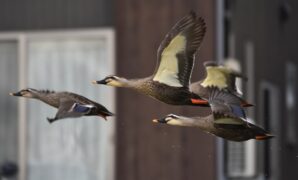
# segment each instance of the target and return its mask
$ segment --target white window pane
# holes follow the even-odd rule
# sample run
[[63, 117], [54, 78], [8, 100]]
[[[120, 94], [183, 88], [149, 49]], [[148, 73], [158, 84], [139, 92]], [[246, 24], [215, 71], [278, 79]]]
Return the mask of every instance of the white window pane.
[[[28, 129], [28, 165], [27, 172], [30, 180], [51, 180], [55, 179], [72, 180], [106, 180], [108, 175], [106, 167], [111, 157], [106, 146], [110, 143], [111, 139], [110, 135], [107, 131], [112, 127], [113, 119], [107, 122], [98, 117], [85, 117], [77, 119], [67, 119], [55, 122], [52, 125], [47, 122], [46, 117], [55, 117], [56, 109], [37, 101], [28, 101], [27, 119]], [[111, 89], [95, 86], [91, 84], [91, 80], [102, 77], [110, 73], [112, 67], [108, 67], [107, 43], [105, 39], [95, 38], [65, 38], [63, 39], [38, 39], [29, 40], [28, 47], [28, 87], [39, 89], [47, 89], [61, 91], [70, 91], [81, 94], [102, 104], [110, 109], [112, 105], [111, 98]]]

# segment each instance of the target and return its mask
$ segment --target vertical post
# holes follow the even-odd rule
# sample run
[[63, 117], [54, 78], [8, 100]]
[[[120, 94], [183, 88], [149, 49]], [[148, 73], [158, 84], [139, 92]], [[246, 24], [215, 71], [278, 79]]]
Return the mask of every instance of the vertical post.
[[216, 26], [216, 44], [215, 42], [216, 48], [216, 58], [217, 62], [218, 62], [222, 63], [224, 59], [224, 15], [225, 17], [224, 10], [224, 4], [225, 0], [217, 0], [215, 1], [216, 5], [216, 16], [215, 14], [216, 20], [215, 18]]
[[[109, 146], [106, 146], [106, 151], [109, 157], [107, 158], [110, 160], [106, 167], [106, 173], [107, 171], [106, 179], [109, 180], [114, 180], [115, 178], [115, 167], [116, 161], [115, 157], [116, 151], [115, 147], [116, 139], [115, 141], [116, 135], [115, 137], [116, 122], [114, 119], [110, 124], [108, 133], [110, 137], [109, 138]], [[109, 66], [112, 74], [114, 74], [116, 70], [115, 53], [116, 55], [115, 44], [115, 32], [112, 30], [107, 30], [106, 32], [107, 42], [107, 46], [108, 52], [107, 52], [109, 59]], [[114, 113], [116, 108], [115, 106], [116, 102], [115, 96], [115, 89], [113, 89], [109, 94], [111, 98], [110, 100], [112, 105], [111, 109], [112, 109]]]
[[[224, 58], [224, 4], [225, 0], [217, 0], [215, 1], [216, 5], [216, 27], [215, 25], [216, 29], [216, 58], [217, 62], [218, 62], [222, 63]], [[216, 164], [217, 180], [225, 180], [224, 169], [224, 153], [223, 155], [224, 149], [224, 144], [223, 140], [218, 138], [216, 141], [216, 153], [217, 159], [216, 157], [217, 162]]]
[[[26, 143], [27, 137], [26, 128], [26, 116], [25, 105], [25, 101], [23, 98], [19, 98], [18, 102], [19, 127], [18, 125], [19, 131], [18, 129], [19, 135], [18, 133], [19, 150], [18, 154], [19, 162], [19, 180], [26, 180], [26, 164], [27, 150]], [[18, 37], [18, 56], [19, 82], [19, 88], [21, 89], [25, 87], [26, 85], [26, 38], [24, 34], [20, 34]]]

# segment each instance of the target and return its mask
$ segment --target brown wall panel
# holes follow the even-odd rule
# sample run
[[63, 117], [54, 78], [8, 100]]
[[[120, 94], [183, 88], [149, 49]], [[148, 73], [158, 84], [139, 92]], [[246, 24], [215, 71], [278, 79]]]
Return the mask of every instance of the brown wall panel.
[[[167, 105], [129, 90], [125, 89], [117, 89], [117, 143], [117, 179], [122, 180], [144, 180], [148, 179], [169, 180], [215, 179], [215, 139], [197, 129], [157, 125], [150, 120], [172, 113], [183, 115], [197, 115], [208, 113], [204, 108], [182, 107]], [[194, 69], [193, 79], [197, 80], [202, 77], [203, 73], [202, 62], [206, 60], [210, 60], [214, 58], [214, 8], [213, 1], [197, 1], [193, 0], [185, 1], [156, 1], [123, 0], [115, 2], [116, 11], [115, 17], [117, 41], [117, 71], [118, 75], [130, 78], [136, 78], [150, 76], [154, 70], [156, 61], [156, 52], [159, 45], [165, 35], [177, 21], [191, 10], [193, 10], [205, 18], [208, 27], [207, 32]]]

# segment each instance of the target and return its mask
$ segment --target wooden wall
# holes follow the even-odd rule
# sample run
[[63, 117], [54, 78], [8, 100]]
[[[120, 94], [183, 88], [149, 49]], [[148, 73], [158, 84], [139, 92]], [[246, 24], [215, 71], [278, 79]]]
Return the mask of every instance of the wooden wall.
[[[208, 112], [202, 108], [184, 107], [176, 107], [164, 104], [152, 99], [126, 89], [117, 89], [117, 160], [116, 164], [117, 172], [116, 179], [123, 180], [151, 180], [155, 179], [162, 180], [191, 180], [200, 179], [209, 180], [215, 179], [216, 174], [215, 155], [215, 138], [202, 132], [199, 129], [175, 127], [157, 124], [152, 124], [152, 119], [164, 116], [167, 114], [172, 113], [183, 115], [202, 115]], [[193, 80], [197, 80], [201, 78], [203, 74], [202, 62], [206, 60], [213, 60], [215, 56], [214, 1], [194, 0], [177, 0], [173, 1], [167, 0], [162, 1], [158, 0], [145, 1], [135, 0], [120, 0], [116, 2], [115, 18], [117, 41], [117, 71], [118, 75], [130, 78], [134, 78], [145, 77], [152, 74], [155, 67], [156, 59], [156, 52], [160, 42], [171, 27], [182, 17], [192, 10], [201, 16], [205, 18], [207, 25], [207, 33], [205, 37], [194, 69]]]

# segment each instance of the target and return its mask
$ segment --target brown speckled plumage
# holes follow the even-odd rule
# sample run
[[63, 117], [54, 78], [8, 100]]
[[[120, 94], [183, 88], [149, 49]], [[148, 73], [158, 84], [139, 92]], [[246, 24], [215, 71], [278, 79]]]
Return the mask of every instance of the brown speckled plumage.
[[128, 88], [134, 89], [139, 92], [146, 95], [163, 102], [167, 104], [176, 105], [182, 105], [205, 106], [209, 106], [208, 104], [202, 105], [194, 104], [191, 102], [191, 98], [196, 99], [201, 99], [199, 96], [191, 92], [190, 92], [188, 87], [172, 87], [165, 84], [154, 81], [153, 81], [151, 77], [147, 78], [130, 80], [126, 80], [128, 81]]
[[[92, 116], [100, 116], [105, 118], [107, 116], [111, 116], [114, 114], [109, 111], [104, 106], [85, 97], [74, 93], [68, 92], [58, 92], [46, 90], [37, 90], [30, 88], [26, 89], [24, 89], [16, 93], [11, 93], [11, 95], [24, 97], [36, 99], [41, 101], [49, 105], [58, 109], [58, 111], [55, 117], [53, 118], [49, 118], [47, 119], [51, 122], [61, 119], [69, 117]], [[80, 106], [88, 110], [89, 111], [83, 112], [75, 112], [73, 109], [74, 105]]]
[[263, 140], [268, 139], [274, 137], [262, 128], [258, 126], [246, 121], [246, 116], [244, 111], [241, 105], [241, 101], [234, 95], [216, 88], [214, 88], [209, 90], [210, 94], [209, 101], [212, 112], [212, 114], [204, 117], [189, 117], [179, 116], [172, 114], [160, 119], [154, 120], [154, 122], [165, 123], [171, 125], [180, 126], [197, 127], [202, 130], [206, 132], [228, 140], [235, 141], [245, 141], [251, 139]]
[[144, 94], [167, 104], [176, 105], [208, 106], [208, 102], [202, 99], [200, 96], [189, 91], [189, 86], [196, 52], [199, 48], [201, 44], [206, 31], [206, 25], [203, 18], [197, 17], [195, 13], [191, 12], [178, 21], [165, 36], [158, 49], [157, 54], [157, 62], [155, 71], [152, 76], [140, 79], [127, 79], [115, 76], [108, 76], [102, 80], [93, 82], [97, 84], [103, 84], [118, 87], [124, 87], [133, 89]]
[[232, 141], [245, 141], [251, 139], [255, 139], [256, 136], [268, 136], [269, 133], [260, 127], [248, 122], [244, 121], [242, 122], [245, 122], [241, 125], [220, 124], [215, 124], [213, 115], [210, 115], [206, 117], [193, 117], [194, 125], [195, 126], [206, 132], [225, 139]]

